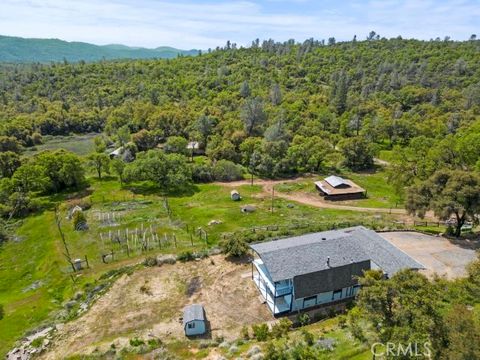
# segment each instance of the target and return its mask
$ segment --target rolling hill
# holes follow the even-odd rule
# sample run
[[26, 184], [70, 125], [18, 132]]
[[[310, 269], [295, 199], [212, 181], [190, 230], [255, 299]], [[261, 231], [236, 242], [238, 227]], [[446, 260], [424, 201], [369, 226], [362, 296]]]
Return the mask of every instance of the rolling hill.
[[39, 62], [43, 63], [52, 62], [58, 62], [66, 60], [70, 62], [77, 62], [83, 60], [88, 62], [101, 60], [128, 59], [165, 58], [176, 58], [179, 54], [187, 56], [193, 56], [198, 54], [198, 50], [181, 50], [170, 47], [160, 47], [152, 49], [137, 47], [131, 47], [115, 44], [102, 46], [80, 42], [69, 42], [57, 39], [31, 39], [16, 37], [4, 36], [0, 35], [0, 62], [19, 63]]

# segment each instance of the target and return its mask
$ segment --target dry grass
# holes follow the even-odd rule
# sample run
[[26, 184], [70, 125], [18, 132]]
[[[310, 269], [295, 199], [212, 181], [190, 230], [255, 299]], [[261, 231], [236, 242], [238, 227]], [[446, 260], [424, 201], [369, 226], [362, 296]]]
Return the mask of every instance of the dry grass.
[[146, 268], [136, 272], [130, 276], [125, 275], [114, 284], [107, 294], [98, 300], [88, 312], [78, 319], [66, 324], [58, 333], [49, 352], [43, 355], [43, 359], [57, 359], [75, 354], [90, 353], [96, 348], [107, 349], [112, 342], [122, 345], [135, 336], [154, 336], [167, 341], [185, 337], [180, 320], [183, 307], [189, 303], [200, 303], [204, 305], [208, 319], [211, 325], [211, 337], [222, 336], [232, 339], [238, 337], [241, 327], [255, 323], [273, 320], [265, 305], [259, 303], [257, 290], [249, 277], [250, 265], [243, 263], [233, 263], [220, 256], [216, 256], [203, 260], [151, 268]]

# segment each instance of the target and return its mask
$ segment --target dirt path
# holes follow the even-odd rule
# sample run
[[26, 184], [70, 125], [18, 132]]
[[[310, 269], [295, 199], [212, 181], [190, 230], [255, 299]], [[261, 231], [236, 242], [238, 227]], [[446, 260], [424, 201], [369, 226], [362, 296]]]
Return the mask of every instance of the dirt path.
[[[302, 192], [291, 193], [279, 192], [275, 192], [275, 196], [285, 199], [320, 208], [336, 209], [363, 212], [389, 213], [391, 214], [408, 215], [405, 209], [374, 208], [345, 205], [323, 200], [319, 195]], [[272, 192], [272, 188], [278, 184], [291, 183], [312, 179], [306, 178], [295, 178], [297, 179], [277, 180], [254, 180], [254, 185], [261, 185], [264, 196], [270, 196]], [[244, 185], [251, 185], [251, 180], [239, 180], [241, 181], [227, 182], [217, 182], [216, 184], [228, 187], [236, 187]]]

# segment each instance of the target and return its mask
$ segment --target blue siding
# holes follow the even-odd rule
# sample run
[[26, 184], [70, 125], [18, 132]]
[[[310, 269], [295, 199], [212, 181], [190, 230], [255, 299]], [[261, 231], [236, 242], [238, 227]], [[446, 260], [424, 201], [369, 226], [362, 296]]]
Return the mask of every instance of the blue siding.
[[205, 333], [206, 329], [205, 322], [200, 320], [194, 320], [196, 321], [191, 321], [186, 324], [185, 327], [185, 334], [188, 336], [200, 335]]

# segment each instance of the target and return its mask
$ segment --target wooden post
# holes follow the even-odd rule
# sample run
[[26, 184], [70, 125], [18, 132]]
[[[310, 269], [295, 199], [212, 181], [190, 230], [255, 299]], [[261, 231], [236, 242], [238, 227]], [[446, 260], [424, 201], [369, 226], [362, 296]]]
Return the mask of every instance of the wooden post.
[[275, 312], [276, 298], [276, 285], [277, 287], [276, 282], [274, 287], [273, 302], [273, 313], [275, 316]]
[[274, 210], [274, 185], [272, 185], [272, 189], [271, 202], [271, 211], [273, 214]]
[[191, 233], [190, 234], [191, 246], [195, 245], [193, 243], [193, 237]]
[[177, 248], [177, 243], [176, 236], [177, 235], [173, 234], [174, 244], [175, 244], [175, 248]]
[[85, 260], [87, 268], [89, 268], [89, 264], [88, 259], [86, 254], [85, 256]]

